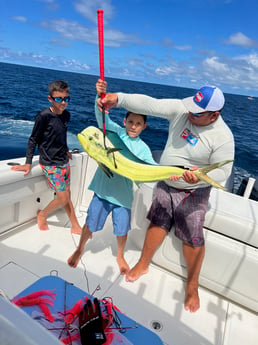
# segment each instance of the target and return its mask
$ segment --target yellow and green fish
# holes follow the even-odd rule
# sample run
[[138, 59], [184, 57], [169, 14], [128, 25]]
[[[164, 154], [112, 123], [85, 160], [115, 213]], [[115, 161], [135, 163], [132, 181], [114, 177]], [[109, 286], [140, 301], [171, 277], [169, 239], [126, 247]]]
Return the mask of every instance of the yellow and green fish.
[[[88, 127], [78, 134], [78, 138], [83, 148], [89, 156], [96, 160], [99, 165], [106, 174], [111, 177], [113, 172], [123, 176], [137, 183], [146, 182], [154, 182], [168, 179], [172, 175], [178, 175], [180, 178], [186, 169], [173, 166], [154, 165], [144, 162], [132, 154], [116, 133], [112, 132], [106, 131], [106, 149], [104, 144], [103, 133], [100, 129], [92, 126]], [[221, 185], [207, 176], [207, 173], [212, 170], [220, 167], [228, 163], [232, 162], [232, 160], [228, 160], [213, 164], [191, 171], [199, 179], [217, 188], [225, 190], [225, 188]]]

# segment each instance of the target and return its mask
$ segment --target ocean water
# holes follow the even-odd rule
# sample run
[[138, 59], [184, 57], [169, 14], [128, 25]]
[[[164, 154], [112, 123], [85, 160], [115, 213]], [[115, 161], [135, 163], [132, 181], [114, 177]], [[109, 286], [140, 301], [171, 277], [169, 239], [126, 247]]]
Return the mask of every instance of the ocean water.
[[[52, 80], [61, 79], [68, 81], [70, 88], [71, 101], [67, 108], [71, 113], [71, 121], [69, 126], [68, 143], [70, 149], [81, 148], [76, 135], [86, 127], [92, 125], [97, 126], [94, 114], [95, 86], [98, 76], [24, 66], [4, 63], [0, 63], [0, 141], [0, 160], [25, 156], [27, 142], [33, 126], [36, 113], [49, 105], [47, 98], [48, 92], [47, 86]], [[225, 94], [226, 101], [222, 116], [233, 132], [235, 139], [236, 152], [234, 168], [235, 172], [235, 182], [238, 183], [243, 176], [258, 176], [258, 99], [249, 100], [247, 96]], [[184, 98], [192, 95], [195, 90], [164, 85], [110, 78], [106, 78], [108, 85], [108, 91], [113, 92], [140, 93], [159, 98]], [[168, 122], [161, 118], [148, 117], [148, 126], [141, 136], [152, 150], [162, 150], [166, 142]], [[121, 109], [112, 109], [110, 114], [113, 119], [122, 125], [122, 121], [125, 110]]]

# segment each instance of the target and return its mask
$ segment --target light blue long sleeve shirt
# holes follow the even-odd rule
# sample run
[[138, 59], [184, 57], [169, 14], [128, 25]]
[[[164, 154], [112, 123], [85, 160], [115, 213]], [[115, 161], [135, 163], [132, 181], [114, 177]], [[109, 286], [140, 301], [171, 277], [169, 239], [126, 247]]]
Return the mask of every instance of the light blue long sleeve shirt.
[[[95, 192], [99, 197], [108, 201], [112, 203], [126, 208], [131, 209], [133, 200], [133, 182], [130, 180], [122, 176], [115, 173], [111, 178], [107, 177], [105, 173], [99, 168], [98, 168], [89, 186], [89, 189]], [[126, 129], [122, 127], [110, 119], [109, 115], [106, 113], [105, 118], [106, 130], [112, 131], [116, 133], [121, 138], [124, 143], [133, 154], [145, 162], [153, 164], [157, 164], [153, 159], [151, 151], [147, 144], [138, 137], [132, 138], [127, 134]], [[98, 125], [102, 130], [102, 114], [99, 110], [95, 101], [95, 114]]]

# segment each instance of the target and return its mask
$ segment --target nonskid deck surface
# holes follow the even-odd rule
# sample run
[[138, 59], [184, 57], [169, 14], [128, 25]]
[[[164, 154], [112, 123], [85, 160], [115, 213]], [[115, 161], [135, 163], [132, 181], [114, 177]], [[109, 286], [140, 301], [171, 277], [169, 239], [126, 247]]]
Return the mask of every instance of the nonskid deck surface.
[[[112, 297], [115, 305], [128, 316], [157, 333], [166, 345], [183, 345], [187, 344], [196, 345], [238, 345], [243, 344], [256, 345], [258, 337], [258, 316], [230, 302], [203, 288], [199, 289], [201, 304], [200, 310], [193, 314], [185, 311], [183, 307], [184, 295], [184, 282], [181, 278], [154, 265], [150, 266], [149, 272], [134, 283], [129, 283], [120, 275], [116, 259], [116, 242], [112, 232], [111, 220], [109, 219], [104, 230], [94, 235], [94, 239], [89, 241], [81, 261], [76, 269], [69, 267], [67, 263], [68, 257], [73, 253], [80, 236], [71, 234], [65, 215], [60, 211], [49, 219], [50, 231], [39, 231], [35, 220], [20, 227], [16, 230], [1, 236], [0, 249], [0, 288], [11, 298], [41, 277], [51, 274], [55, 274], [90, 293], [96, 290], [95, 297]], [[131, 268], [138, 259], [140, 254], [139, 250], [134, 250], [129, 236], [125, 257]], [[81, 213], [77, 216], [81, 224], [85, 221], [85, 214]]]

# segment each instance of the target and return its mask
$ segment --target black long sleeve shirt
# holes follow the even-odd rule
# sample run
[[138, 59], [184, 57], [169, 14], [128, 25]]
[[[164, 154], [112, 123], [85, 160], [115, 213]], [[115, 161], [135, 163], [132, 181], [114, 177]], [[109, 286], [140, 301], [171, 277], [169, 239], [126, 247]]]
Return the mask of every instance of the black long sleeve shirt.
[[54, 165], [59, 166], [63, 165], [68, 162], [69, 159], [67, 155], [68, 148], [67, 143], [67, 131], [68, 123], [70, 120], [70, 113], [65, 109], [62, 114], [58, 115], [52, 112], [49, 107], [37, 113], [35, 120], [35, 123], [33, 128], [32, 133], [29, 139], [26, 154], [26, 164], [31, 164], [36, 147], [38, 144], [39, 157], [39, 163], [43, 165]]

